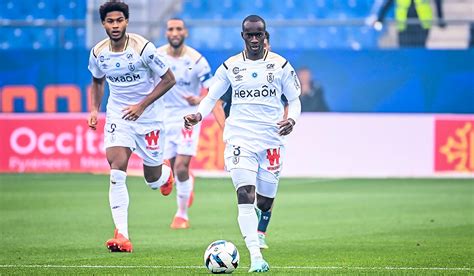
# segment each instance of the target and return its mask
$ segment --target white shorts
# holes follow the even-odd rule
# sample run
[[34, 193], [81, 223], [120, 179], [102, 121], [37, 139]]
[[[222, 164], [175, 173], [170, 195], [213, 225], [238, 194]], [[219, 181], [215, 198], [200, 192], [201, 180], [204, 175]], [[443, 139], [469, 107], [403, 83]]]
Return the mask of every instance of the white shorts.
[[[280, 173], [283, 166], [284, 146], [265, 150], [255, 153], [239, 146], [227, 144], [225, 150], [224, 154], [226, 170], [230, 171], [233, 169], [244, 169], [256, 172], [256, 187], [257, 193], [271, 198], [275, 197], [278, 185]], [[240, 187], [234, 187], [237, 189]]]
[[140, 123], [130, 121], [126, 121], [122, 119], [111, 119], [107, 118], [104, 130], [105, 148], [114, 147], [128, 147], [138, 155], [146, 166], [160, 166], [163, 162], [164, 137], [163, 132], [164, 127], [162, 122]]
[[197, 153], [200, 131], [201, 127], [201, 123], [197, 124], [190, 130], [186, 130], [184, 127], [184, 120], [180, 121], [171, 123], [166, 122], [165, 133], [166, 138], [165, 141], [165, 148], [164, 159], [170, 159], [176, 157], [178, 154], [181, 155], [195, 156]]

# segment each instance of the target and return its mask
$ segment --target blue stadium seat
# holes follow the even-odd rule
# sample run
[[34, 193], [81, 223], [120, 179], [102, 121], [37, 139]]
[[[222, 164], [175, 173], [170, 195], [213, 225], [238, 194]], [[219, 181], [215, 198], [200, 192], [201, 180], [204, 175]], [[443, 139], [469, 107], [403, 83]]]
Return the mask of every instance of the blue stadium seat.
[[1, 1], [0, 2], [0, 18], [5, 19], [26, 19], [25, 7], [26, 6], [19, 1], [9, 0], [3, 0]]

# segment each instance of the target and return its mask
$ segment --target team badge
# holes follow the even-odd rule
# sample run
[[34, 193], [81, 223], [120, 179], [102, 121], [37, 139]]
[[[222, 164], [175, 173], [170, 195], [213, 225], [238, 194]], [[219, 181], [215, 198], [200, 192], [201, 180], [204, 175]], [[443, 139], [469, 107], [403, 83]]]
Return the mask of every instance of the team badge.
[[267, 77], [267, 81], [270, 83], [272, 83], [274, 81], [274, 77], [273, 73], [268, 73]]
[[253, 78], [255, 78], [259, 75], [255, 72], [253, 72], [252, 75]]
[[232, 159], [233, 164], [236, 165], [239, 163], [239, 157], [238, 156], [234, 156]]
[[128, 69], [133, 72], [136, 68], [135, 67], [131, 62], [128, 66]]

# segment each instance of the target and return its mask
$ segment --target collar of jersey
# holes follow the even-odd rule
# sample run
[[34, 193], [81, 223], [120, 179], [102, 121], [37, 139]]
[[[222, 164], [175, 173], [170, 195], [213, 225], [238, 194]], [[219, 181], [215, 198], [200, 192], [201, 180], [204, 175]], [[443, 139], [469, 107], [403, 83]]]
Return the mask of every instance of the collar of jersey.
[[264, 49], [264, 54], [262, 58], [257, 60], [254, 60], [248, 59], [246, 50], [245, 49], [242, 53], [243, 59], [245, 61], [249, 60], [247, 61], [258, 61], [262, 60], [265, 61], [269, 52], [267, 49]]
[[129, 42], [129, 36], [127, 33], [127, 37], [123, 50], [119, 52], [116, 52], [112, 51], [111, 41], [109, 38], [109, 52], [114, 53], [121, 53], [125, 52], [128, 46]]

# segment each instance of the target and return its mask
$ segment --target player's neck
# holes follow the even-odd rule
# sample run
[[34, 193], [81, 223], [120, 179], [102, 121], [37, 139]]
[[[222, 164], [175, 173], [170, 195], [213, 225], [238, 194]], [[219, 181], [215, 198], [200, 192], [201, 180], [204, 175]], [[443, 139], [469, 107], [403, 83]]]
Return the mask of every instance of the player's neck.
[[252, 54], [254, 53], [249, 53], [249, 52], [245, 50], [245, 55], [247, 59], [255, 61], [256, 60], [262, 59], [264, 57], [267, 50], [264, 49], [264, 50], [258, 53]]
[[128, 45], [129, 38], [128, 34], [125, 34], [119, 41], [110, 40], [110, 45], [109, 47], [110, 51], [115, 52], [124, 52]]
[[168, 49], [168, 54], [173, 57], [181, 57], [184, 53], [185, 49], [185, 45], [183, 44], [176, 48], [175, 48], [171, 46]]

